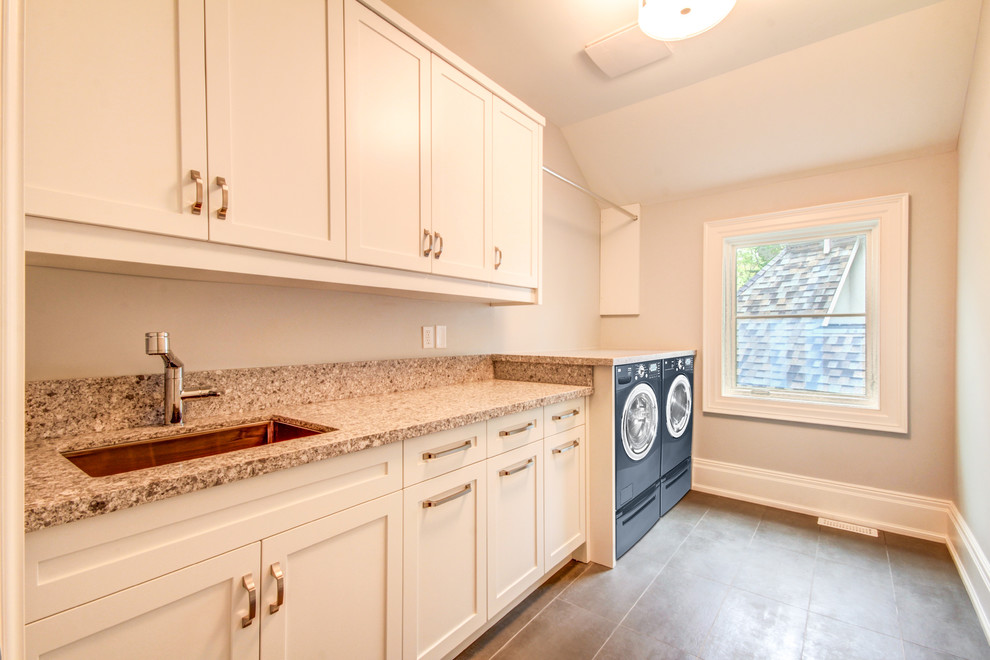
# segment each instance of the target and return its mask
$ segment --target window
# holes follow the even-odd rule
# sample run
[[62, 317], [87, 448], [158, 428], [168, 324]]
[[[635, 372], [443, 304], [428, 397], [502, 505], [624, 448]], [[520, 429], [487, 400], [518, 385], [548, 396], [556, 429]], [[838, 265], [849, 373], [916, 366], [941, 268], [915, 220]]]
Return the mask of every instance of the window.
[[907, 432], [907, 280], [908, 195], [886, 197], [706, 223], [704, 261], [703, 411], [899, 432]]

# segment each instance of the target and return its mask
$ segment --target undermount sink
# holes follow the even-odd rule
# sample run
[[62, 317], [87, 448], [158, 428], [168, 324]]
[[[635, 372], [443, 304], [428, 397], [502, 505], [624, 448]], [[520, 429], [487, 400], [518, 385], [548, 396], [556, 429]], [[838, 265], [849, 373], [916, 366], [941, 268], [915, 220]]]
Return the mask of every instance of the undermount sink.
[[333, 431], [329, 429], [318, 430], [274, 420], [260, 422], [200, 432], [187, 433], [152, 439], [65, 452], [61, 454], [90, 476], [98, 477], [111, 475], [255, 447]]

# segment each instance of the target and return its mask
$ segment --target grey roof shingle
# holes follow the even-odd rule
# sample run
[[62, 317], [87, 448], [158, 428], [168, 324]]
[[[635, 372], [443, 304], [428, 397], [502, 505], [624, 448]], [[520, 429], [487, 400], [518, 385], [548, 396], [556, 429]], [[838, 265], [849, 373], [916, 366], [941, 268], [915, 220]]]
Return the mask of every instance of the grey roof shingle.
[[[737, 355], [736, 386], [766, 389], [787, 389], [855, 395], [865, 395], [865, 319], [779, 318], [775, 319], [738, 319], [736, 333]], [[821, 240], [789, 244], [737, 291], [737, 315], [823, 313], [828, 311], [853, 252], [856, 237], [831, 239], [830, 249], [826, 254]]]
[[856, 241], [856, 237], [831, 238], [830, 250], [826, 253], [821, 239], [789, 244], [737, 291], [737, 314], [743, 315], [761, 313], [791, 314], [806, 312], [826, 312], [836, 292]]

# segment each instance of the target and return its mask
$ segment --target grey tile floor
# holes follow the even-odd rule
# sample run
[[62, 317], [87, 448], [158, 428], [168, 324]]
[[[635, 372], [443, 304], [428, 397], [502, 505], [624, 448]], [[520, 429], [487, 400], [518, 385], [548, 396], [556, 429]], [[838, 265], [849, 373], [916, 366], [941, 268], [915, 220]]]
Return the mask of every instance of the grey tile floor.
[[569, 563], [460, 655], [459, 659], [511, 658], [628, 660], [719, 659], [817, 659], [990, 660], [990, 647], [945, 545], [880, 532], [879, 539], [818, 527], [816, 518], [692, 491], [610, 570], [595, 564]]

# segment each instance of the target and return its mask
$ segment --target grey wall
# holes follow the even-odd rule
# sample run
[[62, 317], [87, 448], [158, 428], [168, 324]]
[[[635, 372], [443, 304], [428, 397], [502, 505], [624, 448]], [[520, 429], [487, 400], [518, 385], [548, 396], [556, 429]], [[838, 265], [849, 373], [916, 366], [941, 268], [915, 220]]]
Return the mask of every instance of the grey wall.
[[957, 379], [958, 401], [957, 424], [958, 477], [957, 505], [985, 553], [990, 551], [990, 414], [990, 1], [984, 0], [980, 32], [959, 144], [959, 217], [957, 327]]
[[[693, 198], [645, 206], [642, 219], [642, 313], [637, 317], [602, 319], [602, 344], [615, 347], [656, 346], [674, 348], [700, 348], [702, 335], [701, 282], [703, 226], [708, 221], [905, 192], [910, 193], [910, 434], [898, 435], [705, 414], [695, 418], [696, 456], [713, 460], [927, 496], [950, 499], [955, 493], [954, 406], [957, 174], [955, 152], [780, 181], [768, 182]], [[696, 396], [701, 396], [701, 373], [696, 370]]]
[[[174, 349], [192, 370], [482, 353], [499, 351], [590, 347], [598, 344], [598, 208], [590, 199], [544, 174], [544, 303], [538, 306], [494, 307], [478, 303], [424, 301], [364, 294], [253, 285], [198, 282], [32, 267], [27, 270], [26, 353], [28, 380], [157, 373], [161, 361], [143, 354], [143, 333], [153, 330], [168, 330], [172, 336]], [[547, 166], [579, 181], [582, 177], [558, 128], [549, 125], [545, 130], [544, 157]], [[420, 325], [447, 325], [448, 349], [420, 349]]]

